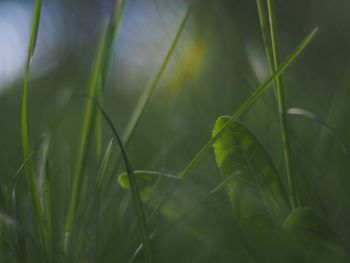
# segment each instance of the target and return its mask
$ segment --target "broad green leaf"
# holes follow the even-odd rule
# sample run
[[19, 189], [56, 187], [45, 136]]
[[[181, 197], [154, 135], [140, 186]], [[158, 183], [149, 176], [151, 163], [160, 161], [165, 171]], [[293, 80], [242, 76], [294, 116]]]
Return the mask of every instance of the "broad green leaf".
[[179, 175], [182, 178], [186, 178], [190, 173], [198, 164], [216, 141], [220, 138], [222, 133], [226, 130], [226, 128], [236, 121], [242, 115], [260, 96], [263, 93], [270, 87], [274, 80], [284, 72], [287, 68], [300, 54], [308, 45], [317, 33], [318, 29], [316, 28], [310, 33], [292, 53], [272, 76], [268, 79], [247, 99], [235, 112], [230, 118], [226, 125], [222, 127], [221, 131], [217, 131], [216, 136], [212, 137], [201, 149], [189, 163]]
[[299, 236], [304, 241], [308, 242], [313, 248], [317, 247], [317, 250], [326, 249], [338, 255], [343, 255], [345, 254], [342, 241], [326, 222], [324, 219], [317, 215], [313, 209], [309, 207], [302, 207], [292, 211], [285, 220], [283, 224], [283, 229], [291, 232]]
[[[225, 130], [220, 138], [214, 143], [214, 148], [217, 164], [223, 177], [226, 178], [230, 176], [233, 178], [227, 183], [227, 190], [229, 198], [234, 208], [241, 217], [251, 220], [255, 222], [277, 222], [281, 220], [288, 210], [287, 199], [280, 182], [275, 168], [269, 156], [253, 134], [246, 128], [238, 122], [234, 122]], [[218, 118], [213, 131], [213, 138], [231, 118], [225, 116]]]
[[[134, 175], [136, 180], [137, 186], [139, 190], [142, 201], [145, 202], [154, 209], [160, 209], [161, 214], [170, 219], [175, 220], [185, 212], [188, 205], [183, 202], [186, 195], [185, 192], [189, 192], [187, 188], [185, 191], [186, 186], [182, 180], [175, 176], [156, 171], [134, 171]], [[124, 189], [130, 190], [130, 185], [127, 173], [119, 174], [119, 183]]]
[[[226, 203], [220, 205], [211, 203], [209, 199], [224, 189], [231, 178], [229, 177], [223, 180], [209, 191], [204, 193], [197, 189], [195, 185], [184, 179], [160, 172], [150, 171], [133, 171], [142, 200], [151, 211], [148, 221], [154, 224], [159, 224], [159, 216], [166, 218], [169, 222], [166, 226], [157, 230], [153, 238], [158, 241], [164, 238], [179, 225], [181, 225], [181, 229], [200, 240], [209, 240], [216, 234], [220, 225], [231, 224], [233, 218], [231, 213], [222, 212], [227, 210]], [[127, 173], [119, 174], [119, 184], [124, 188], [130, 191], [130, 185]], [[137, 255], [142, 251], [142, 247], [134, 253]]]

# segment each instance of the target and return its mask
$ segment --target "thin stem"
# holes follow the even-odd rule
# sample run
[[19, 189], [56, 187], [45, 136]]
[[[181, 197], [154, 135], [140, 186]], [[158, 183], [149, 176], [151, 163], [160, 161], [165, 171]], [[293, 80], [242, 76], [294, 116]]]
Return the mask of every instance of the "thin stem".
[[[67, 251], [71, 232], [73, 228], [80, 191], [81, 183], [81, 178], [83, 169], [86, 161], [89, 142], [95, 109], [94, 105], [92, 101], [88, 101], [86, 107], [84, 119], [81, 139], [80, 146], [77, 163], [75, 170], [72, 187], [71, 197], [69, 205], [65, 224], [64, 233], [64, 249], [66, 253]], [[99, 73], [101, 68], [103, 56], [105, 41], [105, 37], [102, 37], [99, 44], [97, 56], [96, 55], [95, 68], [98, 70], [95, 70], [92, 79], [90, 87], [89, 96], [97, 97], [98, 93], [98, 89]]]
[[[110, 21], [108, 24], [106, 32], [106, 36], [101, 35], [102, 38], [106, 37], [105, 44], [106, 44], [104, 52], [104, 56], [102, 68], [100, 70], [100, 80], [98, 84], [99, 85], [98, 90], [98, 95], [97, 97], [100, 105], [103, 105], [103, 97], [102, 95], [106, 85], [109, 68], [111, 60], [113, 56], [113, 49], [123, 16], [127, 0], [116, 0], [115, 4], [114, 9], [111, 15]], [[96, 128], [96, 158], [99, 162], [102, 152], [103, 134], [101, 116], [96, 114], [95, 118]]]
[[100, 111], [102, 115], [105, 119], [110, 127], [119, 145], [128, 176], [129, 181], [130, 183], [130, 187], [132, 195], [132, 200], [133, 200], [136, 212], [138, 223], [141, 233], [145, 250], [145, 256], [148, 263], [153, 263], [153, 258], [152, 254], [150, 236], [148, 226], [144, 212], [139, 190], [137, 184], [135, 175], [134, 170], [128, 157], [128, 155], [125, 147], [120, 136], [119, 135], [111, 120], [107, 114], [94, 98], [90, 97], [90, 100], [95, 103], [95, 104]]
[[[288, 180], [288, 184], [290, 197], [291, 206], [294, 210], [298, 205], [298, 199], [295, 178], [292, 173], [291, 168], [291, 156], [290, 143], [288, 131], [287, 116], [286, 112], [285, 99], [282, 77], [280, 74], [275, 80], [275, 84], [278, 103], [279, 116], [280, 120], [281, 128], [281, 132], [283, 144], [283, 148], [286, 172]], [[280, 62], [278, 46], [277, 35], [277, 30], [275, 14], [273, 0], [267, 0], [270, 29], [273, 60], [273, 66], [274, 72], [279, 66]]]
[[31, 153], [29, 141], [28, 122], [28, 100], [29, 84], [31, 69], [31, 64], [36, 44], [37, 37], [40, 20], [41, 12], [42, 0], [36, 0], [35, 8], [34, 13], [32, 25], [31, 36], [28, 49], [26, 68], [24, 81], [23, 88], [22, 111], [21, 121], [22, 127], [22, 144], [23, 150], [24, 160], [28, 160], [26, 167], [25, 165], [29, 185], [32, 198], [33, 202], [40, 236], [42, 244], [46, 252], [47, 252], [46, 240], [45, 235], [45, 222], [40, 201], [39, 189], [36, 180], [35, 171], [32, 159], [31, 158]]
[[[124, 0], [116, 0], [115, 4], [115, 8], [111, 18], [107, 25], [103, 29], [99, 42], [96, 58], [90, 84], [89, 96], [95, 98], [102, 100], [102, 91], [103, 91], [112, 53], [114, 39], [121, 20], [126, 1]], [[68, 248], [68, 243], [74, 224], [81, 184], [81, 178], [83, 170], [85, 166], [90, 138], [94, 119], [95, 117], [95, 109], [94, 104], [91, 100], [87, 101], [84, 119], [80, 146], [77, 163], [75, 170], [70, 201], [64, 229], [64, 248], [66, 253]], [[97, 130], [97, 157], [99, 157], [101, 153], [102, 141], [102, 127], [101, 121], [98, 116], [96, 122]]]
[[196, 165], [200, 162], [211, 147], [221, 136], [227, 127], [229, 127], [233, 122], [237, 120], [239, 116], [243, 113], [259, 98], [261, 94], [265, 92], [279, 75], [281, 75], [288, 67], [301, 53], [305, 49], [316, 34], [318, 29], [316, 28], [311, 32], [293, 52], [287, 59], [284, 63], [282, 63], [275, 73], [258, 88], [239, 108], [232, 116], [224, 126], [218, 132], [215, 136], [211, 138], [195, 156], [180, 174], [180, 178], [186, 178]]
[[270, 46], [270, 40], [268, 28], [268, 24], [266, 19], [264, 7], [262, 1], [263, 0], [257, 0], [257, 6], [259, 18], [260, 26], [262, 34], [262, 38], [263, 40], [265, 53], [268, 65], [270, 70], [270, 74], [272, 74], [274, 71], [273, 61], [273, 57]]
[[[144, 89], [137, 103], [127, 124], [124, 132], [122, 136], [123, 142], [127, 148], [131, 138], [134, 133], [141, 118], [151, 98], [169, 63], [172, 57], [178, 43], [183, 32], [185, 28], [186, 23], [190, 15], [192, 8], [192, 3], [184, 17], [177, 31], [173, 41], [170, 46], [156, 76], [149, 86]], [[120, 155], [114, 165], [113, 174], [115, 174], [121, 159]]]
[[141, 117], [153, 94], [167, 67], [174, 52], [182, 34], [184, 30], [187, 21], [190, 15], [192, 8], [192, 4], [187, 11], [180, 25], [172, 43], [166, 55], [156, 76], [151, 85], [144, 90], [133, 112], [125, 130], [123, 134], [123, 141], [125, 144], [127, 146], [131, 137], [132, 136]]

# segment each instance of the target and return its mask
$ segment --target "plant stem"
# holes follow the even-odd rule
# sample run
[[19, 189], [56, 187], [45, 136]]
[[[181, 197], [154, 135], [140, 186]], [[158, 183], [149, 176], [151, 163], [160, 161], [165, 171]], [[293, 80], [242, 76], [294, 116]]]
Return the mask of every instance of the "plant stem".
[[[283, 148], [286, 172], [288, 180], [288, 184], [290, 197], [291, 206], [294, 210], [298, 205], [298, 199], [295, 178], [292, 173], [291, 168], [291, 154], [289, 137], [285, 102], [284, 90], [283, 85], [282, 77], [280, 74], [275, 80], [275, 84], [278, 103], [279, 116], [280, 120], [281, 128], [281, 132], [283, 144]], [[277, 37], [277, 30], [273, 0], [267, 0], [268, 8], [268, 14], [270, 27], [271, 41], [273, 60], [273, 70], [276, 71], [280, 64], [278, 44]]]
[[187, 21], [190, 15], [192, 8], [192, 4], [187, 11], [177, 31], [173, 41], [164, 59], [156, 76], [151, 85], [145, 88], [138, 101], [133, 112], [129, 121], [123, 134], [123, 141], [125, 144], [127, 146], [131, 137], [132, 136], [141, 117], [153, 94], [167, 67], [174, 52], [182, 34], [184, 30]]
[[189, 174], [194, 168], [203, 158], [210, 148], [220, 137], [223, 133], [226, 128], [239, 118], [239, 116], [243, 113], [259, 98], [261, 94], [265, 92], [275, 80], [279, 76], [286, 70], [291, 63], [295, 61], [295, 60], [308, 45], [314, 37], [317, 32], [317, 28], [310, 33], [284, 62], [280, 66], [271, 77], [267, 80], [246, 100], [232, 116], [229, 120], [216, 135], [209, 140], [195, 156], [180, 174], [179, 177], [182, 178], [186, 178]]
[[41, 12], [42, 0], [36, 0], [34, 13], [31, 31], [31, 35], [28, 50], [26, 68], [24, 81], [23, 88], [22, 111], [21, 121], [22, 129], [22, 144], [23, 150], [24, 160], [28, 160], [26, 167], [27, 178], [29, 185], [32, 198], [33, 202], [40, 236], [42, 244], [46, 254], [47, 250], [47, 247], [45, 235], [45, 222], [40, 201], [40, 196], [38, 186], [36, 180], [35, 171], [32, 159], [30, 158], [31, 154], [30, 146], [29, 142], [28, 119], [28, 100], [29, 84], [31, 69], [31, 64], [36, 44], [37, 36], [40, 20]]
[[[72, 187], [71, 197], [68, 209], [64, 230], [64, 249], [66, 253], [67, 251], [71, 232], [73, 228], [80, 191], [81, 183], [81, 178], [83, 169], [85, 165], [88, 149], [89, 140], [90, 138], [95, 108], [93, 103], [89, 100], [87, 103], [84, 117], [82, 133], [77, 163], [75, 170]], [[98, 70], [95, 70], [93, 75], [90, 87], [89, 96], [93, 97], [97, 97], [98, 92], [98, 88], [99, 74], [102, 63], [103, 54], [105, 41], [105, 37], [102, 37], [99, 44], [97, 56], [96, 55], [95, 68]]]
[[[113, 56], [113, 49], [123, 16], [127, 0], [116, 0], [115, 4], [114, 9], [107, 27], [106, 36], [100, 36], [102, 37], [106, 37], [103, 64], [100, 70], [100, 77], [98, 91], [98, 100], [101, 106], [103, 103], [103, 97], [102, 95], [106, 84], [110, 63]], [[96, 129], [96, 156], [97, 161], [100, 161], [102, 150], [103, 137], [102, 124], [101, 116], [98, 113], [95, 117]]]
[[[116, 0], [115, 4], [115, 8], [111, 18], [107, 25], [103, 27], [103, 30], [99, 42], [98, 49], [95, 61], [89, 89], [89, 97], [102, 99], [102, 93], [110, 62], [114, 38], [117, 30], [119, 26], [126, 1], [124, 0]], [[94, 103], [90, 100], [88, 100], [86, 106], [79, 152], [72, 185], [71, 199], [69, 205], [64, 230], [64, 249], [66, 253], [67, 251], [70, 237], [74, 224], [80, 191], [82, 173], [85, 166], [93, 122], [95, 115], [95, 108]], [[100, 154], [102, 145], [102, 127], [101, 121], [97, 118], [97, 158]]]
[[[123, 142], [127, 148], [131, 138], [132, 137], [143, 114], [151, 98], [169, 63], [172, 57], [178, 43], [183, 32], [185, 28], [186, 23], [190, 15], [192, 8], [193, 4], [191, 4], [184, 17], [168, 50], [162, 63], [156, 76], [149, 86], [146, 86], [137, 102], [135, 107], [127, 124], [122, 136]], [[113, 170], [113, 174], [115, 174], [118, 168], [122, 156], [119, 156], [116, 161]], [[109, 179], [112, 180], [113, 178]]]
[[107, 122], [111, 129], [120, 147], [123, 159], [129, 179], [131, 192], [132, 194], [132, 198], [135, 208], [139, 227], [141, 232], [145, 254], [146, 262], [151, 263], [153, 262], [152, 250], [151, 247], [150, 236], [148, 226], [143, 207], [134, 172], [134, 170], [128, 157], [127, 152], [122, 140], [114, 126], [112, 122], [107, 114], [94, 98], [90, 98], [96, 105]]
[[262, 0], [257, 0], [257, 6], [259, 17], [260, 26], [261, 30], [265, 53], [268, 65], [270, 70], [270, 74], [272, 74], [274, 71], [273, 60], [273, 56], [270, 47], [270, 41], [268, 28], [268, 24], [265, 16], [265, 12]]

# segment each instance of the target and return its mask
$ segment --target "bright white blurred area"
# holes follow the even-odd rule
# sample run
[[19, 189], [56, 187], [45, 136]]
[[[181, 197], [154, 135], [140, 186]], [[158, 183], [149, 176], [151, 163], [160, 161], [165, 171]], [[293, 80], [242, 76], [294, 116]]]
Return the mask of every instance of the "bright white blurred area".
[[[189, 5], [186, 1], [160, 0], [147, 1], [141, 0], [128, 1], [126, 8], [123, 22], [120, 29], [118, 39], [115, 43], [115, 62], [117, 66], [113, 68], [115, 72], [111, 73], [118, 78], [125, 78], [129, 88], [143, 89], [143, 86], [139, 86], [140, 78], [146, 78], [150, 81], [158, 70], [168, 50], [185, 15]], [[190, 37], [189, 30], [189, 23], [187, 23], [185, 32], [181, 36], [178, 47], [175, 53], [175, 58], [172, 62], [180, 60], [179, 50], [181, 49], [181, 43], [188, 42]]]
[[[28, 44], [29, 41], [34, 7], [33, 3], [23, 4], [23, 2], [11, 1], [0, 2], [0, 92], [10, 86], [15, 80], [23, 78], [25, 64], [26, 64]], [[37, 45], [33, 62], [33, 78], [49, 70], [58, 63], [59, 59], [52, 59], [52, 52], [56, 54], [64, 46], [57, 40], [58, 36], [57, 33], [60, 32], [60, 26], [57, 19], [59, 8], [52, 12], [53, 8], [49, 9], [43, 6], [41, 21], [39, 29]], [[36, 67], [40, 63], [42, 64]]]
[[26, 41], [29, 37], [29, 33], [28, 26], [31, 22], [31, 13], [29, 9], [22, 5], [20, 5], [15, 2], [0, 2], [0, 90], [1, 90], [14, 80], [21, 71], [24, 65], [25, 65], [27, 45]]
[[[110, 76], [116, 81], [124, 81], [130, 89], [143, 87], [140, 82], [144, 83], [152, 78], [158, 70], [172, 42], [189, 6], [188, 0], [153, 0], [149, 1], [139, 0], [129, 0], [126, 5], [126, 9], [115, 46], [114, 55], [114, 62], [111, 66]], [[43, 1], [36, 49], [33, 57], [31, 77], [32, 80], [47, 73], [56, 68], [69, 56], [72, 49], [76, 51], [85, 45], [90, 46], [85, 55], [78, 57], [83, 61], [87, 58], [93, 57], [95, 53], [95, 44], [100, 32], [101, 19], [110, 17], [111, 8], [106, 8], [103, 12], [97, 8], [103, 6], [102, 3], [95, 6], [87, 4], [87, 11], [69, 5], [58, 0]], [[0, 0], [0, 93], [23, 80], [35, 1]], [[181, 55], [183, 47], [188, 45], [192, 38], [189, 23], [187, 23], [185, 31], [182, 35], [173, 60], [171, 64], [181, 61]], [[87, 67], [93, 66], [83, 63]], [[109, 3], [113, 6], [114, 0]]]

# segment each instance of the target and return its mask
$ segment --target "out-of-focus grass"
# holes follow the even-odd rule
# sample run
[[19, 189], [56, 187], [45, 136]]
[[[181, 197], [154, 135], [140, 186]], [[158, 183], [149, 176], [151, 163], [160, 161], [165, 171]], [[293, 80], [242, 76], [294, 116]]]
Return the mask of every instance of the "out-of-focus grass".
[[[97, 135], [94, 120], [91, 126], [90, 147], [86, 147], [86, 160], [79, 185], [80, 191], [79, 198], [74, 210], [75, 223], [71, 234], [70, 254], [64, 253], [62, 236], [70, 200], [75, 167], [79, 161], [80, 133], [84, 106], [87, 101], [82, 94], [88, 83], [97, 41], [101, 31], [101, 16], [109, 18], [110, 3], [93, 5], [84, 1], [76, 1], [73, 6], [64, 2], [58, 4], [66, 11], [66, 22], [91, 36], [79, 41], [63, 54], [57, 67], [40, 75], [40, 59], [34, 63], [28, 92], [29, 154], [33, 161], [41, 206], [47, 233], [47, 249], [43, 249], [37, 229], [37, 217], [23, 171], [15, 174], [23, 163], [20, 126], [22, 86], [16, 83], [0, 94], [0, 121], [2, 125], [0, 140], [1, 207], [0, 216], [0, 261], [7, 262], [143, 262], [145, 258], [137, 218], [130, 193], [119, 185], [116, 174], [125, 172], [122, 161], [116, 166], [120, 150], [115, 143], [110, 144], [112, 133], [107, 126]], [[144, 109], [128, 145], [128, 157], [136, 170], [153, 171], [162, 174], [179, 174], [204, 143], [208, 141], [217, 116], [230, 114], [255, 92], [257, 82], [264, 83], [272, 73], [264, 56], [267, 45], [262, 42], [256, 1], [226, 0], [222, 1], [201, 1], [195, 4], [177, 45], [150, 101]], [[278, 28], [280, 57], [286, 58], [302, 38], [316, 26], [320, 28], [317, 39], [298, 58], [283, 75], [286, 108], [306, 109], [334, 129], [335, 133], [311, 119], [287, 115], [292, 169], [298, 188], [298, 193], [303, 206], [311, 206], [347, 248], [350, 242], [347, 224], [350, 218], [348, 189], [350, 185], [348, 159], [337, 142], [340, 137], [344, 145], [349, 145], [347, 135], [350, 127], [347, 121], [348, 75], [349, 19], [345, 11], [350, 4], [343, 0], [336, 5], [325, 0], [317, 1], [310, 0], [298, 3], [294, 1], [275, 2], [275, 14]], [[242, 220], [233, 208], [226, 194], [226, 182], [221, 181], [210, 146], [206, 154], [185, 180], [151, 181], [146, 189], [149, 200], [143, 200], [143, 208], [150, 233], [153, 262], [314, 262], [314, 256], [321, 262], [335, 262], [342, 260], [341, 256], [335, 257], [325, 250], [315, 256], [319, 243], [309, 245], [308, 239], [283, 231], [278, 227], [259, 225]], [[154, 8], [152, 1], [132, 1], [126, 6], [117, 44], [111, 48], [109, 76], [104, 78], [103, 106], [119, 132], [125, 129], [147, 79], [154, 79], [168, 48], [188, 6], [186, 1], [157, 1], [158, 9]], [[285, 169], [276, 100], [271, 91], [266, 90], [239, 118], [271, 156], [279, 174], [283, 176]], [[268, 16], [267, 1], [258, 1], [262, 4], [266, 22]], [[84, 14], [89, 14], [85, 18], [91, 28], [82, 27]], [[39, 144], [43, 132], [50, 134]], [[281, 176], [284, 187], [288, 185], [287, 178]], [[74, 10], [79, 10], [81, 16], [72, 16]], [[46, 38], [39, 32], [38, 42]], [[145, 62], [139, 55], [150, 58]], [[95, 158], [105, 152], [104, 158]], [[53, 255], [45, 259], [44, 253]]]

